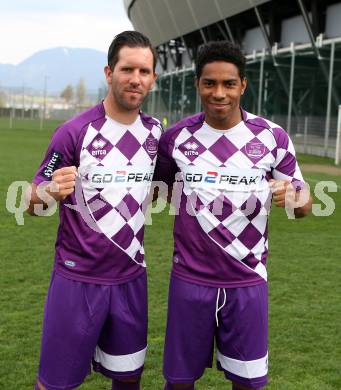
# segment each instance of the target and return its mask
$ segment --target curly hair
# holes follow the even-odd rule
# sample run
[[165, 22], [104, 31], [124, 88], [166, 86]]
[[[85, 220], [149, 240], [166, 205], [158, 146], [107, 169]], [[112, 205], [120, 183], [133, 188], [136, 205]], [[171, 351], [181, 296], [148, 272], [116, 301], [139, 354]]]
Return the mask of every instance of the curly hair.
[[234, 64], [238, 69], [240, 78], [243, 79], [245, 78], [245, 67], [246, 59], [241, 51], [239, 46], [235, 45], [228, 41], [213, 41], [208, 43], [201, 46], [198, 51], [196, 61], [196, 76], [199, 81], [202, 73], [203, 68], [206, 64], [211, 63], [217, 61], [222, 61]]

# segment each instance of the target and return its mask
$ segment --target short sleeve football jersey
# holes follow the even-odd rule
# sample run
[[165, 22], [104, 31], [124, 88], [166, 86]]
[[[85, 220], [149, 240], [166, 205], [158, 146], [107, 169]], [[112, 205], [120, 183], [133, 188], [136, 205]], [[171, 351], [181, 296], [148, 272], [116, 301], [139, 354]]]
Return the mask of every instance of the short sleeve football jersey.
[[55, 268], [60, 274], [71, 279], [102, 284], [113, 284], [125, 282], [141, 274], [145, 268], [143, 243], [144, 233], [144, 211], [150, 188], [157, 154], [158, 143], [162, 129], [159, 121], [141, 112], [134, 123], [130, 125], [121, 124], [106, 116], [103, 104], [101, 103], [60, 126], [53, 136], [44, 159], [35, 176], [33, 182], [38, 185], [43, 182], [50, 181], [55, 170], [64, 167], [74, 165], [78, 168], [75, 191], [60, 203], [60, 221], [56, 244]]
[[268, 219], [272, 196], [268, 183], [271, 178], [288, 180], [295, 183], [297, 187], [302, 186], [303, 179], [295, 157], [295, 151], [292, 143], [286, 132], [274, 123], [246, 112], [242, 111], [242, 121], [234, 127], [225, 131], [215, 130], [207, 124], [203, 113], [184, 119], [163, 133], [159, 145], [159, 156], [155, 176], [155, 180], [162, 180], [169, 184], [175, 180], [176, 191], [182, 195], [174, 197], [178, 200], [174, 229], [174, 243], [173, 272], [178, 276], [193, 282], [211, 286], [226, 287], [239, 287], [257, 284], [267, 280], [266, 263], [268, 251]]

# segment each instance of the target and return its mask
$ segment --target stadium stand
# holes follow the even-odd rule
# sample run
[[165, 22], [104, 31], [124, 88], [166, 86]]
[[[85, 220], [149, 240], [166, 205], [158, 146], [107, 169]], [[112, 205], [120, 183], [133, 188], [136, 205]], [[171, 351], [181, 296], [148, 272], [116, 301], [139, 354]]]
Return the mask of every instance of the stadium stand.
[[246, 109], [259, 115], [264, 115], [285, 128], [292, 138], [298, 151], [317, 155], [335, 157], [338, 107], [341, 103], [341, 2], [333, 0], [289, 0], [284, 2], [277, 0], [213, 0], [209, 2], [205, 0], [124, 0], [126, 11], [135, 29], [148, 35], [157, 49], [159, 79], [156, 87], [148, 100], [146, 110], [150, 113], [163, 119], [165, 124], [170, 124], [201, 109], [194, 85], [194, 67], [193, 63], [198, 47], [203, 43], [214, 40], [229, 40], [240, 45], [247, 57], [247, 67], [248, 89], [243, 100], [243, 105]]

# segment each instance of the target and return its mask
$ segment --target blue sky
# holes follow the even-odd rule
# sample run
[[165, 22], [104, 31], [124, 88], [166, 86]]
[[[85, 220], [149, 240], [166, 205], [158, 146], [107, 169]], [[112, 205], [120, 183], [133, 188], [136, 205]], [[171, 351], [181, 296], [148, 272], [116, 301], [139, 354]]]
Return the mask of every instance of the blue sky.
[[121, 31], [133, 28], [126, 14], [122, 0], [10, 0], [1, 2], [0, 11], [0, 63], [6, 63], [17, 64], [39, 50], [55, 47], [73, 47], [92, 48], [106, 52], [109, 45], [115, 35]]

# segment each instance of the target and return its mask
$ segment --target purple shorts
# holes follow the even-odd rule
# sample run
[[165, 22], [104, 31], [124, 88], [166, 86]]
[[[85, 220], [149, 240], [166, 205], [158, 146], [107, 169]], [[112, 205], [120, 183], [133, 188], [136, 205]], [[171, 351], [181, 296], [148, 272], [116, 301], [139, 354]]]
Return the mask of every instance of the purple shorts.
[[147, 280], [146, 273], [133, 280], [123, 284], [107, 286], [80, 282], [67, 279], [53, 272], [46, 301], [42, 337], [41, 354], [38, 379], [48, 390], [67, 390], [76, 388], [83, 382], [86, 375], [90, 373], [92, 359], [94, 369], [111, 378], [120, 379], [142, 374], [147, 344]]
[[267, 346], [268, 324], [268, 292], [266, 283], [248, 287], [234, 288], [213, 288], [190, 283], [172, 275], [169, 290], [168, 315], [164, 357], [164, 376], [169, 383], [193, 383], [202, 376], [206, 367], [212, 367], [214, 344], [215, 340], [217, 363], [218, 369], [223, 370], [227, 379], [249, 388], [257, 389], [267, 384], [267, 367], [268, 357]]

